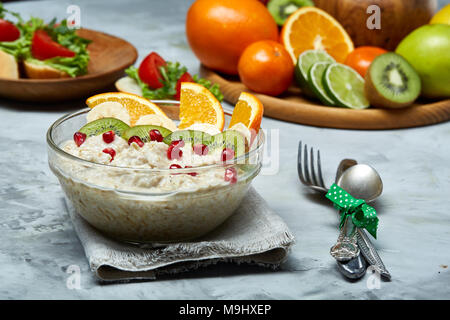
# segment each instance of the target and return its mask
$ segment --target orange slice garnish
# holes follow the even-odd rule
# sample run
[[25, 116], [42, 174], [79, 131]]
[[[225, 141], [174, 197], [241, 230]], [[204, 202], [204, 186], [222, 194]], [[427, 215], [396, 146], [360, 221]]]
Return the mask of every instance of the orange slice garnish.
[[128, 93], [120, 92], [109, 92], [95, 95], [91, 97], [86, 100], [86, 104], [91, 108], [93, 108], [98, 105], [104, 102], [108, 102], [112, 101], [117, 102], [121, 104], [126, 108], [129, 113], [130, 117], [130, 125], [133, 126], [138, 120], [142, 116], [152, 114], [157, 114], [168, 118], [166, 114], [155, 104], [144, 98], [137, 95]]
[[239, 123], [241, 123], [251, 130], [252, 128], [256, 133], [259, 131], [264, 110], [262, 103], [254, 95], [244, 92], [242, 92], [235, 106], [229, 126], [230, 128]]
[[180, 105], [180, 123], [178, 127], [180, 129], [186, 128], [196, 123], [204, 123], [213, 125], [222, 131], [224, 126], [224, 113], [220, 103], [210, 91], [200, 84], [188, 82], [184, 82], [181, 84]]
[[343, 27], [331, 16], [323, 10], [313, 7], [304, 7], [295, 11], [284, 24], [281, 35], [281, 40], [294, 62], [296, 62], [300, 54], [306, 50], [314, 49], [325, 50], [338, 62], [343, 63], [350, 52], [354, 50], [354, 46], [350, 37]]

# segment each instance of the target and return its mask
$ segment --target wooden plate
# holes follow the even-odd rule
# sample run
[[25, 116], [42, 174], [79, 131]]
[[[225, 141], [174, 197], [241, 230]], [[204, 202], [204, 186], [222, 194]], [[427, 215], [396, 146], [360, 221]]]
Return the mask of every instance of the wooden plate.
[[[363, 110], [355, 110], [344, 108], [323, 106], [318, 102], [302, 97], [300, 91], [297, 87], [291, 87], [288, 92], [279, 97], [273, 97], [261, 94], [254, 94], [260, 99], [264, 106], [264, 115], [281, 120], [303, 124], [324, 127], [347, 129], [392, 129], [414, 127], [434, 124], [450, 120], [450, 99], [439, 101], [419, 101], [410, 107], [396, 110], [371, 108]], [[250, 91], [236, 78], [226, 78], [207, 68], [202, 65], [201, 70], [202, 76], [211, 81], [220, 85], [221, 90], [224, 94], [225, 100], [234, 105], [237, 101], [239, 96], [242, 91]]]
[[113, 84], [115, 80], [122, 76], [125, 69], [136, 61], [138, 55], [135, 47], [125, 40], [97, 31], [86, 29], [79, 29], [78, 34], [82, 37], [92, 40], [88, 47], [90, 55], [90, 59], [88, 67], [88, 74], [74, 78], [52, 79], [23, 79], [13, 80], [0, 78], [0, 96], [23, 101], [44, 102], [68, 100], [78, 98], [90, 96]]

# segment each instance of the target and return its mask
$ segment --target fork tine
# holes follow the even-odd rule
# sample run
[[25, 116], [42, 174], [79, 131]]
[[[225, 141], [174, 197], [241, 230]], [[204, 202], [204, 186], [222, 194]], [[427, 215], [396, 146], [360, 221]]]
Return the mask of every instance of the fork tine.
[[312, 185], [311, 180], [308, 165], [308, 151], [307, 146], [305, 143], [304, 150], [304, 167], [305, 179], [308, 185]]
[[318, 183], [320, 187], [322, 187], [326, 189], [326, 187], [323, 179], [321, 166], [320, 151], [319, 149], [317, 152], [317, 157], [318, 173], [319, 179]]
[[308, 184], [305, 179], [304, 174], [303, 176], [302, 163], [302, 141], [300, 141], [299, 144], [298, 151], [297, 168], [299, 178], [304, 185]]
[[310, 152], [310, 158], [311, 174], [311, 178], [313, 185], [318, 185], [318, 183], [316, 177], [316, 172], [314, 162], [314, 151], [313, 147], [311, 147]]

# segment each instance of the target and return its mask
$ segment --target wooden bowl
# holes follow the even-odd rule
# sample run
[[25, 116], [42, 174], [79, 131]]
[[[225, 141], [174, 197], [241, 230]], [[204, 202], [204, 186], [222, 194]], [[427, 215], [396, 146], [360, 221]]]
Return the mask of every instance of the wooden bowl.
[[93, 41], [88, 45], [88, 50], [90, 54], [90, 59], [88, 67], [88, 72], [86, 75], [73, 78], [51, 79], [29, 79], [23, 78], [15, 80], [0, 78], [0, 96], [16, 100], [38, 102], [51, 102], [75, 99], [89, 96], [99, 92], [102, 89], [112, 85], [116, 80], [122, 76], [125, 69], [136, 61], [138, 55], [135, 47], [125, 40], [97, 31], [86, 29], [81, 29], [77, 31], [80, 36]]

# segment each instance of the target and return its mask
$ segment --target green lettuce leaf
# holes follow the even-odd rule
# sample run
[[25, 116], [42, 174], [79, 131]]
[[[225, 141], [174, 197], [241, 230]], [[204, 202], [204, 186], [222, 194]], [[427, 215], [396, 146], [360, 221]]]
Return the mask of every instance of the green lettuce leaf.
[[[179, 62], [167, 62], [167, 66], [159, 68], [163, 79], [162, 81], [163, 87], [156, 89], [152, 89], [139, 78], [138, 68], [132, 66], [125, 70], [126, 74], [137, 82], [141, 89], [144, 97], [151, 100], [170, 99], [174, 98], [176, 91], [176, 84], [178, 80], [187, 70], [186, 66], [181, 66]], [[208, 80], [201, 78], [197, 75], [193, 75], [193, 81], [204, 86], [221, 102], [223, 99], [223, 94], [221, 93], [219, 85], [213, 84]]]

